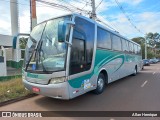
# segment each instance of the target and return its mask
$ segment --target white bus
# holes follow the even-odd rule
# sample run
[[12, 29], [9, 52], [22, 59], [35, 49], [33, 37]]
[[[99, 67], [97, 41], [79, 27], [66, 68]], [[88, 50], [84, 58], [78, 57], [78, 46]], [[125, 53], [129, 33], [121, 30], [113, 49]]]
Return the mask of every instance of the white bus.
[[83, 16], [76, 14], [71, 14], [63, 16], [45, 21], [37, 25], [32, 31], [28, 40], [25, 53], [25, 57], [23, 69], [23, 82], [26, 88], [34, 92], [35, 93], [54, 98], [61, 99], [71, 99], [83, 94], [89, 91], [93, 90], [96, 94], [100, 94], [104, 91], [105, 85], [124, 77], [132, 74], [135, 75], [142, 69], [142, 62], [141, 49], [140, 45], [132, 41], [125, 38], [118, 33], [111, 30], [99, 24], [95, 21]]

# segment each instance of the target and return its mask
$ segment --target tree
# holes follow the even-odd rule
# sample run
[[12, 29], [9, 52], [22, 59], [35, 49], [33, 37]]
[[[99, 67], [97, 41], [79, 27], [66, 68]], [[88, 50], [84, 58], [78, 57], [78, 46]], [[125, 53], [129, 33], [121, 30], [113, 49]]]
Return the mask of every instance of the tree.
[[[145, 38], [141, 37], [136, 37], [138, 38], [132, 38], [133, 41], [141, 45], [142, 53], [142, 57], [144, 60], [145, 56]], [[147, 55], [148, 59], [150, 59], [156, 57], [155, 53], [154, 52], [154, 51], [150, 45], [148, 46], [147, 44]], [[149, 48], [149, 46], [150, 46], [150, 47]]]
[[145, 42], [145, 38], [143, 37], [138, 37], [136, 38], [132, 38], [132, 42], [133, 41], [139, 44], [144, 44]]
[[143, 37], [135, 37], [137, 38], [132, 38], [132, 42], [133, 41], [141, 45], [142, 53], [142, 57], [144, 60], [145, 56], [145, 38]]
[[19, 38], [19, 45], [21, 49], [25, 49], [28, 39], [29, 38], [21, 37], [23, 38]]
[[[151, 46], [153, 48], [160, 48], [160, 44], [159, 46], [160, 40], [160, 34], [156, 32], [157, 33], [154, 33], [150, 32], [146, 34], [147, 44], [148, 42], [149, 46]], [[157, 47], [157, 45], [158, 45], [158, 46]]]

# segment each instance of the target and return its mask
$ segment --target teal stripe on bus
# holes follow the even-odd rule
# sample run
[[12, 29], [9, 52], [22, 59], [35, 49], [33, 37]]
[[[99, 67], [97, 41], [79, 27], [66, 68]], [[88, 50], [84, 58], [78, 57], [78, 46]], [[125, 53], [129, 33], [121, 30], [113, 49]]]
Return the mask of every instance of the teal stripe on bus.
[[89, 79], [95, 74], [96, 75], [98, 75], [98, 72], [101, 67], [105, 65], [111, 61], [116, 59], [118, 58], [122, 58], [123, 60], [122, 64], [117, 68], [114, 70], [111, 71], [114, 72], [118, 70], [124, 63], [125, 58], [124, 54], [122, 54], [119, 52], [112, 51], [108, 50], [104, 50], [98, 49], [96, 52], [95, 62], [93, 71], [89, 74], [73, 79], [68, 81], [70, 85], [74, 88], [80, 88], [82, 85], [84, 80]]

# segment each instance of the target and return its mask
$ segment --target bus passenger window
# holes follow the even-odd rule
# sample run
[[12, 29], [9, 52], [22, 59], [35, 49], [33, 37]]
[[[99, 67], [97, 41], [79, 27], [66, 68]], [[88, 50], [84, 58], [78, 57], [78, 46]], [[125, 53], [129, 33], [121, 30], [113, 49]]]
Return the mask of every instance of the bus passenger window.
[[121, 51], [122, 49], [122, 45], [120, 37], [116, 36], [117, 35], [112, 35], [112, 46], [113, 50]]
[[134, 43], [134, 48], [136, 56], [138, 53], [138, 48], [136, 47], [139, 47], [135, 44]]
[[141, 48], [142, 47], [138, 46], [138, 55], [141, 55]]
[[133, 43], [131, 42], [129, 42], [129, 52], [132, 53], [133, 53]]
[[124, 52], [127, 53], [128, 51], [128, 41], [124, 39], [120, 39], [122, 40], [122, 47]]
[[97, 30], [97, 46], [98, 48], [111, 49], [111, 38], [110, 33], [105, 30], [102, 29], [98, 27]]

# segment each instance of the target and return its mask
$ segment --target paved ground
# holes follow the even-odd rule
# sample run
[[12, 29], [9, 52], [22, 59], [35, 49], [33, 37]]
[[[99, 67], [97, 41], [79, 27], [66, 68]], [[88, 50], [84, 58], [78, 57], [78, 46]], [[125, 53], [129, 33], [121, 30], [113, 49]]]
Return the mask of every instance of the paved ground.
[[[144, 70], [137, 74], [137, 76], [129, 76], [108, 85], [105, 90], [103, 94], [99, 95], [95, 95], [91, 92], [76, 98], [68, 101], [58, 100], [51, 98], [41, 96], [41, 95], [31, 98], [15, 103], [6, 106], [0, 107], [0, 111], [11, 111], [9, 110], [16, 111], [85, 111], [83, 110], [88, 111], [90, 110], [95, 111], [160, 111], [160, 102], [159, 104], [160, 98], [160, 63], [156, 64], [152, 64], [151, 66], [146, 66], [145, 65]], [[82, 118], [64, 118], [67, 120], [75, 120], [80, 119]], [[107, 120], [107, 119], [114, 120], [119, 120], [120, 118], [101, 118]], [[144, 120], [151, 120], [153, 119], [160, 120], [157, 118], [144, 118]], [[53, 118], [58, 120], [61, 119], [65, 119], [63, 118]], [[132, 118], [133, 120], [137, 120], [137, 118]], [[66, 117], [63, 114], [62, 115], [62, 117]], [[120, 119], [125, 119], [127, 120], [127, 118], [122, 118]], [[95, 118], [91, 120], [96, 120], [96, 118]], [[143, 120], [141, 117], [140, 120]], [[90, 118], [85, 118], [88, 119]]]

